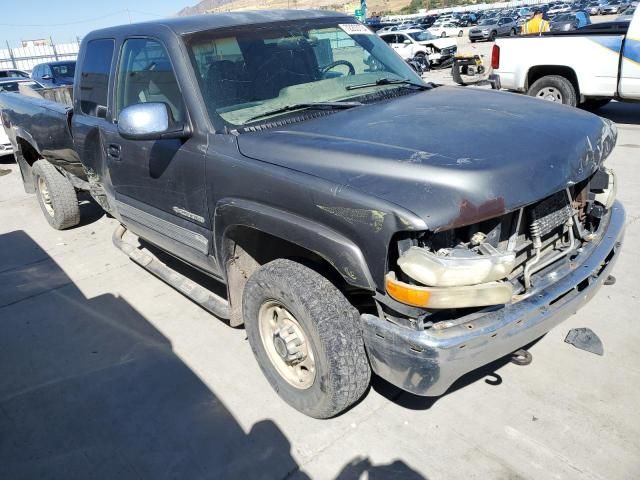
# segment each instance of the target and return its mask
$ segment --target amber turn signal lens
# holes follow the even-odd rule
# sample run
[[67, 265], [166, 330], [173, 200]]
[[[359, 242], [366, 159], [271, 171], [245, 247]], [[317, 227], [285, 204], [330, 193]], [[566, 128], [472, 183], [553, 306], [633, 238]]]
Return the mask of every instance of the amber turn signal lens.
[[390, 275], [387, 275], [386, 280], [386, 291], [390, 296], [399, 302], [409, 305], [420, 307], [425, 307], [428, 305], [431, 293], [422, 289], [411, 288], [413, 286], [398, 281]]

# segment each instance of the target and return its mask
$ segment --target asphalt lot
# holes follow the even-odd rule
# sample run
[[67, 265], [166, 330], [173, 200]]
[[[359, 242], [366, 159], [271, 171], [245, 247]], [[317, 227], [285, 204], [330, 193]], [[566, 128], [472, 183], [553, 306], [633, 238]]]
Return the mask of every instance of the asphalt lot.
[[[34, 197], [23, 192], [17, 167], [10, 158], [0, 158], [0, 168], [12, 171], [0, 178], [0, 479], [256, 478], [275, 479], [425, 478], [640, 479], [640, 335], [637, 285], [640, 242], [640, 172], [635, 164], [640, 146], [640, 105], [612, 103], [601, 112], [618, 123], [619, 143], [608, 162], [618, 173], [618, 195], [628, 210], [626, 241], [615, 271], [619, 282], [602, 290], [588, 306], [532, 346], [533, 364], [523, 367], [499, 361], [463, 378], [445, 396], [431, 400], [406, 394], [376, 378], [362, 401], [342, 416], [328, 421], [313, 420], [286, 406], [269, 387], [253, 358], [243, 330], [230, 328], [136, 265], [110, 244], [116, 221], [105, 216], [87, 198], [82, 201], [83, 225], [60, 233], [49, 228]], [[602, 338], [605, 351], [603, 358], [577, 349], [563, 342], [569, 328], [590, 327]]]

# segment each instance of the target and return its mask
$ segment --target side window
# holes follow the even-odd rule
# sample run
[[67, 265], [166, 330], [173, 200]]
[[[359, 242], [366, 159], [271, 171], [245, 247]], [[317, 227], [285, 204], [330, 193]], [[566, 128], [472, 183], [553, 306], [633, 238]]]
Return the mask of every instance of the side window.
[[140, 38], [134, 38], [126, 41], [122, 50], [118, 72], [116, 95], [117, 99], [117, 114], [128, 106], [141, 103], [158, 102], [165, 103], [169, 107], [175, 121], [185, 121], [185, 109], [181, 93], [168, 55], [163, 45], [156, 40]]
[[42, 65], [41, 68], [41, 76], [43, 77], [47, 75], [51, 77], [52, 77], [52, 75], [51, 68], [48, 66], [50, 65]]
[[93, 116], [104, 116], [106, 112], [108, 93], [109, 74], [111, 70], [111, 66], [114, 49], [114, 40], [108, 39], [101, 39], [88, 42], [81, 70], [79, 87], [80, 105], [81, 111], [85, 114]]
[[386, 35], [382, 37], [381, 37], [385, 43], [389, 44], [393, 43], [394, 35]]

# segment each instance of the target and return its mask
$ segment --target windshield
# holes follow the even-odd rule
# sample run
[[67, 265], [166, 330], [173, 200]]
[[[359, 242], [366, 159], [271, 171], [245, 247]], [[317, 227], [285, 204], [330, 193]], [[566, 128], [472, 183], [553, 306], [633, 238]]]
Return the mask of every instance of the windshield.
[[564, 22], [573, 21], [575, 17], [573, 14], [563, 14], [557, 16], [552, 20], [555, 22]]
[[19, 85], [22, 84], [30, 87], [34, 89], [39, 89], [40, 85], [36, 82], [22, 81], [17, 81], [13, 82], [0, 82], [0, 92], [19, 92]]
[[[407, 79], [414, 83], [423, 84], [419, 76], [379, 37], [363, 26], [347, 19], [341, 25], [335, 20], [322, 19], [237, 27], [230, 31], [212, 30], [189, 35], [185, 40], [210, 118], [216, 126], [242, 126], [261, 116], [267, 117], [268, 113], [292, 105], [315, 102], [340, 102], [381, 90], [403, 87], [396, 84], [375, 83], [381, 80], [398, 80]], [[373, 84], [365, 88], [351, 89], [352, 85]]]
[[426, 32], [412, 32], [408, 33], [408, 35], [417, 41], [426, 41], [435, 39], [439, 37], [437, 37], [430, 33], [425, 31]]
[[75, 63], [69, 63], [65, 64], [50, 65], [54, 77], [58, 78], [59, 77], [74, 77], [75, 73]]
[[478, 23], [479, 26], [490, 25], [495, 24], [497, 20], [496, 18], [489, 18], [481, 20]]

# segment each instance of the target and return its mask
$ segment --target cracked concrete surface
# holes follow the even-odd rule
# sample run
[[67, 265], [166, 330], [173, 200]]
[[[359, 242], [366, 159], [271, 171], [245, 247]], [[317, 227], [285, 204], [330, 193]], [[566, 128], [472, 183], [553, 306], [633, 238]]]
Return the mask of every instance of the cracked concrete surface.
[[[84, 226], [57, 233], [43, 219], [35, 198], [22, 192], [17, 166], [4, 158], [0, 165], [13, 171], [0, 179], [0, 479], [54, 478], [254, 478], [277, 479], [423, 478], [640, 479], [640, 327], [636, 318], [640, 305], [636, 286], [640, 257], [640, 177], [633, 148], [617, 148], [608, 162], [618, 172], [618, 193], [629, 211], [626, 242], [615, 272], [619, 282], [602, 290], [590, 304], [532, 346], [533, 364], [523, 368], [499, 361], [462, 379], [447, 395], [434, 399], [415, 397], [376, 379], [362, 402], [336, 419], [321, 421], [308, 418], [286, 406], [270, 388], [254, 361], [243, 329], [230, 328], [133, 263], [110, 244], [115, 221], [102, 215], [91, 202], [83, 203]], [[618, 145], [640, 144], [640, 105], [613, 104], [601, 111], [620, 125]], [[603, 339], [605, 355], [599, 358], [562, 342], [569, 328], [589, 327]]]

